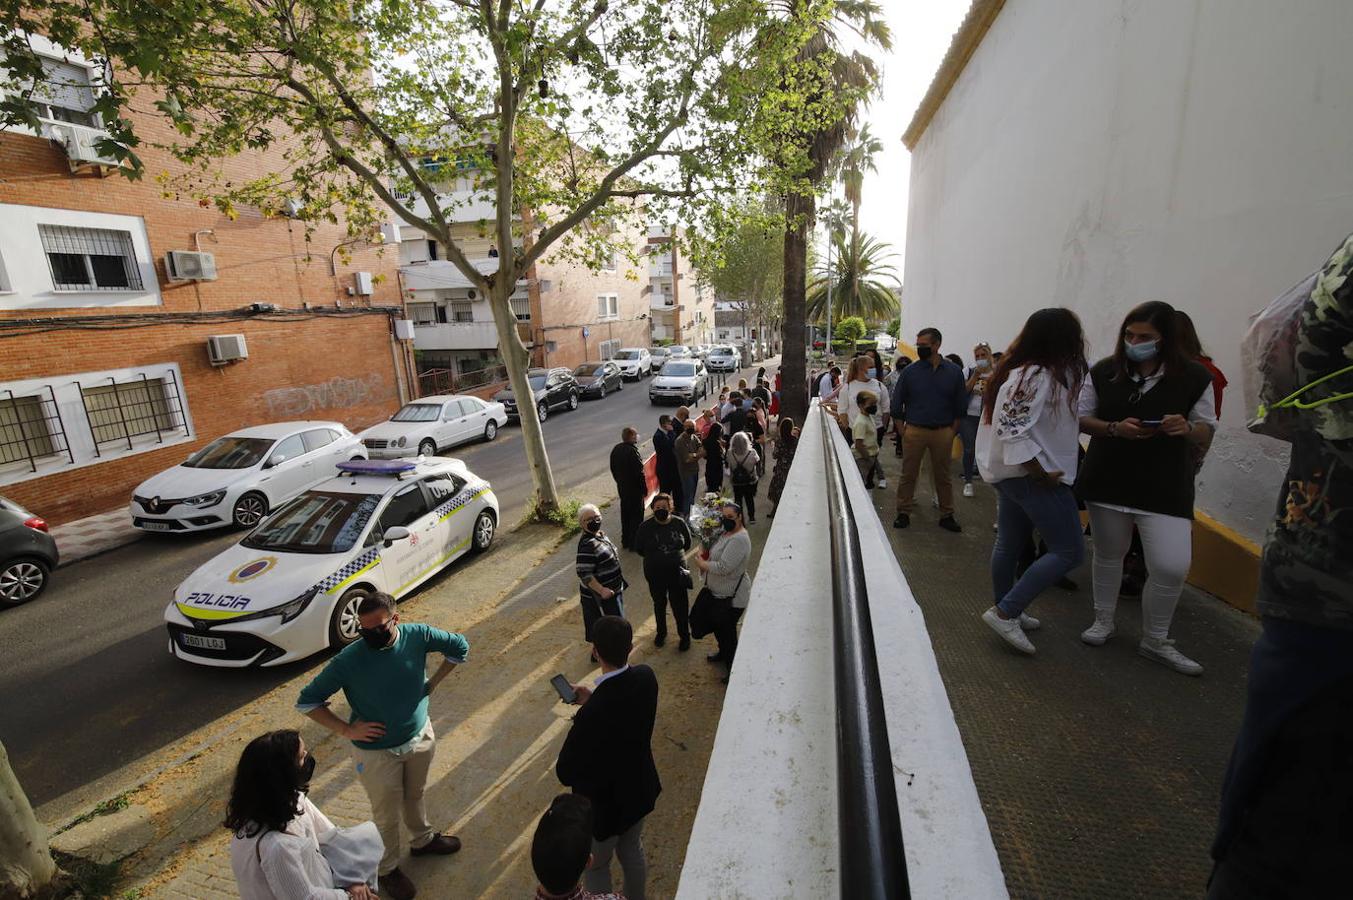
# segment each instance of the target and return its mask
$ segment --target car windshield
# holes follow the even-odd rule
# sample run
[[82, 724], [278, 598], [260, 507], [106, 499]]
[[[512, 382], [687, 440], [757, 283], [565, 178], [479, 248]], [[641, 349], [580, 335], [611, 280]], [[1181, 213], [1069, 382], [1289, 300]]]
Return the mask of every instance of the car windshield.
[[531, 376], [528, 380], [533, 391], [538, 391], [544, 389], [548, 376], [542, 375], [537, 376]]
[[639, 357], [639, 351], [635, 350], [620, 350], [614, 355], [613, 359], [624, 360], [637, 360]]
[[678, 361], [669, 362], [662, 370], [662, 375], [666, 377], [672, 377], [693, 376], [695, 373], [695, 367], [693, 363]]
[[665, 356], [670, 352], [666, 349], [661, 347], [654, 347], [650, 352], [650, 356]]
[[588, 377], [601, 371], [602, 367], [601, 365], [584, 364], [579, 366], [574, 369], [573, 374], [576, 377]]
[[676, 356], [679, 355], [685, 355], [689, 353], [689, 348], [681, 345], [674, 345], [668, 349], [669, 354]]
[[242, 546], [260, 550], [319, 554], [348, 552], [356, 545], [380, 502], [380, 495], [366, 495], [315, 490], [303, 494], [281, 508], [241, 542]]
[[392, 417], [390, 421], [403, 422], [436, 422], [440, 417], [442, 408], [440, 404], [418, 403], [412, 403], [404, 406]]
[[214, 441], [192, 455], [183, 465], [192, 468], [217, 469], [243, 469], [252, 467], [260, 462], [274, 443], [273, 439], [225, 436]]
[[732, 348], [718, 347], [710, 351], [710, 355], [716, 355], [723, 356], [732, 355]]

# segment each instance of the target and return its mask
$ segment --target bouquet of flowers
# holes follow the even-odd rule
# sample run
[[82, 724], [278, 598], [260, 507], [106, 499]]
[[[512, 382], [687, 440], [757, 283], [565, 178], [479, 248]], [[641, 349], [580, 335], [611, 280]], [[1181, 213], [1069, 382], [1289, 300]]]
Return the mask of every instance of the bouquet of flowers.
[[713, 492], [708, 492], [693, 504], [690, 512], [689, 523], [692, 533], [700, 539], [703, 558], [708, 558], [709, 550], [723, 533], [720, 509], [722, 505], [733, 502], [729, 497]]

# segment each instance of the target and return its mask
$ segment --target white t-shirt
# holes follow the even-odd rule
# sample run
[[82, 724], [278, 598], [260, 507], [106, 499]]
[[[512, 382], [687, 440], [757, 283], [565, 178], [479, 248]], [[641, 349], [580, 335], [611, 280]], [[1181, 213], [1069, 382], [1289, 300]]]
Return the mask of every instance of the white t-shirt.
[[833, 390], [832, 376], [829, 370], [819, 378], [818, 395], [822, 398], [826, 398]]
[[862, 392], [869, 391], [876, 395], [880, 411], [872, 417], [876, 428], [882, 426], [882, 414], [890, 408], [890, 400], [888, 388], [875, 378], [867, 381], [854, 381], [844, 382], [838, 393], [836, 410], [847, 415], [852, 423], [859, 413], [856, 399]]
[[[967, 414], [973, 416], [981, 416], [982, 410], [983, 398], [987, 382], [992, 374], [993, 370], [989, 368], [981, 371], [970, 393]], [[965, 377], [970, 378], [977, 367], [968, 367]]]
[[1057, 384], [1049, 373], [1037, 366], [1024, 366], [1012, 369], [996, 395], [992, 422], [979, 424], [976, 443], [976, 459], [983, 479], [989, 483], [1030, 475], [1022, 464], [1036, 459], [1046, 472], [1060, 471], [1062, 484], [1073, 485], [1077, 473], [1079, 438], [1079, 417], [1067, 388]]
[[[1215, 389], [1215, 383], [1209, 383], [1189, 412], [1187, 420], [1196, 424], [1205, 424], [1214, 429], [1217, 425]], [[1098, 407], [1098, 394], [1091, 378], [1087, 377], [1083, 385], [1078, 404], [1078, 414], [1082, 417], [1096, 415]], [[1133, 507], [1094, 502], [1095, 506], [1136, 515], [1167, 515], [1143, 510]], [[1144, 395], [1157, 385], [1166, 372], [1163, 364], [1156, 372], [1141, 381], [1140, 388]]]

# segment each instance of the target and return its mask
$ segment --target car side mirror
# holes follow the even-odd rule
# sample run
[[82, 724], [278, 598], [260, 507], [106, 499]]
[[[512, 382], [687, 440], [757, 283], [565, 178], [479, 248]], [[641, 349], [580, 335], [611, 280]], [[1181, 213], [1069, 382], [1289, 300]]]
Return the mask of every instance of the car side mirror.
[[273, 456], [266, 461], [263, 466], [263, 469], [270, 469], [275, 467], [285, 461], [285, 457]]
[[388, 548], [398, 541], [406, 540], [411, 537], [411, 533], [407, 527], [401, 526], [394, 526], [384, 530], [383, 535], [383, 542], [385, 547]]

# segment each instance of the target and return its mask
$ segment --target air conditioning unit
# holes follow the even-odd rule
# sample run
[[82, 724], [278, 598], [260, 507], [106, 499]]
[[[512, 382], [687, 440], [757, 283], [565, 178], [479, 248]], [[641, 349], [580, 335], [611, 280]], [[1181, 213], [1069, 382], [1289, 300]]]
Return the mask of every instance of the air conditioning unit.
[[186, 251], [169, 251], [164, 259], [169, 282], [181, 282], [194, 280], [205, 281], [217, 280], [217, 275], [214, 255], [208, 252]]
[[107, 137], [107, 133], [101, 129], [61, 122], [54, 122], [49, 125], [50, 137], [64, 148], [72, 170], [87, 165], [96, 165], [116, 168], [121, 163], [115, 158], [101, 153], [97, 148], [98, 142]]
[[373, 277], [371, 272], [362, 271], [354, 272], [354, 286], [356, 294], [364, 296], [370, 296], [373, 292]]
[[208, 349], [210, 364], [215, 365], [224, 365], [231, 362], [248, 358], [248, 354], [245, 336], [241, 334], [232, 334], [228, 335], [217, 335], [208, 337]]

